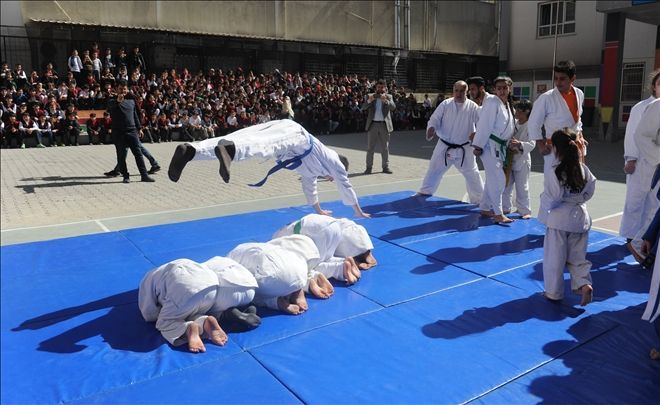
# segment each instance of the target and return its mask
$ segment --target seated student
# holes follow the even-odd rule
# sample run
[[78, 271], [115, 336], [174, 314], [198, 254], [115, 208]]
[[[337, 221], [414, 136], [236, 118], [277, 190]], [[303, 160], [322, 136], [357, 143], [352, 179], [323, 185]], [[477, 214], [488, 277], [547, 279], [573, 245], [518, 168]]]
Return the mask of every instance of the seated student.
[[513, 136], [509, 142], [507, 160], [505, 164], [505, 172], [509, 174], [503, 196], [503, 206], [504, 214], [511, 213], [513, 188], [515, 184], [516, 200], [516, 208], [522, 219], [531, 219], [531, 211], [529, 199], [529, 179], [531, 167], [531, 161], [530, 152], [534, 149], [536, 145], [535, 141], [530, 141], [527, 130], [527, 123], [532, 107], [532, 103], [527, 100], [522, 100], [515, 105], [516, 128]]
[[171, 135], [169, 125], [170, 122], [165, 112], [161, 112], [158, 117], [157, 127], [158, 133], [158, 137], [164, 142], [171, 142]]
[[229, 253], [228, 257], [241, 264], [253, 274], [257, 282], [258, 286], [255, 292], [254, 304], [278, 310], [290, 314], [296, 315], [304, 313], [308, 308], [303, 289], [307, 283], [308, 270], [316, 264], [320, 258], [318, 250], [311, 239], [302, 235], [292, 235], [274, 239], [266, 243], [248, 243], [240, 244]]
[[101, 120], [97, 119], [96, 113], [91, 112], [89, 118], [86, 122], [87, 130], [91, 144], [97, 145], [101, 143], [100, 133], [101, 127]]
[[29, 137], [34, 135], [36, 139], [37, 143], [37, 147], [41, 148], [45, 147], [42, 142], [42, 137], [37, 124], [30, 116], [28, 112], [24, 112], [21, 117], [19, 124], [19, 130], [22, 134], [22, 141], [21, 148], [25, 148], [24, 140]]
[[112, 120], [108, 111], [105, 111], [103, 115], [103, 119], [102, 119], [99, 132], [99, 136], [101, 140], [104, 144], [113, 144], [112, 133]]
[[315, 214], [308, 214], [299, 220], [291, 223], [279, 229], [272, 237], [276, 238], [296, 234], [300, 234], [310, 237], [314, 242], [321, 256], [320, 263], [308, 273], [308, 282], [307, 291], [320, 298], [327, 298], [333, 293], [332, 286], [326, 279], [333, 278], [351, 284], [357, 282], [361, 275], [359, 269], [366, 270], [376, 265], [376, 261], [371, 252], [373, 247], [365, 228], [348, 219], [337, 219], [327, 216]]
[[[234, 314], [238, 312], [232, 308], [250, 303], [253, 299], [257, 283], [254, 277], [241, 265], [230, 259], [216, 256], [203, 263], [198, 263], [188, 259], [178, 259], [151, 270], [144, 276], [140, 284], [138, 306], [146, 322], [156, 322], [156, 327], [170, 344], [178, 346], [187, 342], [189, 351], [196, 353], [206, 351], [201, 338], [209, 338], [214, 344], [223, 345], [227, 342], [227, 336], [218, 323], [218, 319], [228, 310]], [[262, 320], [254, 313], [238, 314], [239, 318], [250, 327], [257, 327]]]
[[39, 115], [37, 124], [43, 140], [44, 137], [49, 140], [48, 146], [52, 147], [56, 146], [53, 129], [51, 122], [45, 114]]
[[78, 122], [75, 112], [71, 111], [67, 111], [65, 120], [63, 120], [61, 127], [61, 131], [62, 138], [66, 146], [72, 144], [76, 146], [79, 146], [80, 125]]
[[313, 206], [317, 213], [323, 215], [331, 215], [331, 211], [321, 209], [318, 198], [317, 185], [317, 178], [321, 176], [335, 181], [342, 198], [343, 203], [353, 208], [356, 216], [367, 218], [371, 216], [362, 211], [347, 174], [348, 160], [325, 146], [295, 121], [284, 119], [256, 125], [234, 132], [219, 139], [210, 139], [200, 142], [183, 144], [178, 146], [172, 158], [168, 173], [171, 181], [178, 181], [185, 166], [190, 160], [218, 159], [220, 163], [220, 175], [227, 184], [229, 180], [231, 162], [257, 158], [276, 158], [279, 164], [271, 169], [262, 181], [253, 185], [258, 187], [264, 184], [269, 175], [283, 168], [297, 171], [301, 176], [303, 190], [309, 204]]

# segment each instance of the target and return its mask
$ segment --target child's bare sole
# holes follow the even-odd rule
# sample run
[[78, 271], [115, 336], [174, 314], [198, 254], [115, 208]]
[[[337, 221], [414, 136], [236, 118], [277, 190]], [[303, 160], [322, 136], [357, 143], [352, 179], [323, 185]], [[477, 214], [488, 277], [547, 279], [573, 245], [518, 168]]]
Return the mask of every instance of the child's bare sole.
[[580, 305], [582, 306], [586, 306], [588, 304], [592, 302], [593, 296], [593, 287], [590, 285], [583, 285], [578, 291], [580, 292], [581, 296], [582, 296]]
[[196, 353], [205, 352], [205, 347], [201, 339], [198, 326], [196, 323], [192, 322], [188, 327], [186, 331], [188, 342], [188, 348], [190, 352]]
[[334, 293], [334, 289], [332, 285], [328, 280], [323, 274], [319, 273], [310, 280], [309, 290], [314, 296], [319, 298], [326, 299], [330, 297]]
[[307, 310], [308, 306], [304, 293], [305, 292], [301, 289], [291, 294], [290, 293], [289, 300], [290, 304], [297, 305], [303, 312]]
[[278, 297], [277, 304], [279, 309], [283, 312], [294, 315], [298, 315], [304, 312], [305, 311], [302, 311], [298, 305], [292, 304], [289, 301], [289, 297], [287, 296], [283, 296], [285, 297]]
[[[345, 282], [349, 285], [351, 285], [358, 281], [359, 277], [359, 270], [353, 270], [356, 268], [354, 260], [351, 258], [346, 258], [344, 262], [343, 269], [343, 274]], [[356, 274], [357, 271], [357, 276]]]
[[532, 218], [531, 214], [524, 214], [526, 215], [522, 215], [521, 218], [521, 219], [526, 220], [528, 220]]
[[226, 334], [222, 329], [219, 324], [216, 318], [208, 315], [204, 323], [204, 330], [209, 337], [212, 343], [222, 346], [227, 342], [228, 338]]

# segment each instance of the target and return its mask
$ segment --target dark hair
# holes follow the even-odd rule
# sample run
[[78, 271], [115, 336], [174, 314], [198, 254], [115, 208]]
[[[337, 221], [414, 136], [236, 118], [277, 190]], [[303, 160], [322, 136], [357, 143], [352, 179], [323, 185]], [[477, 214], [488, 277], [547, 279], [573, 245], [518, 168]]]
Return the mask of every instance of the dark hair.
[[383, 79], [379, 79], [377, 82], [378, 85], [381, 85], [386, 86], [386, 81]]
[[526, 113], [527, 117], [530, 115], [533, 105], [531, 101], [523, 99], [517, 102], [514, 107], [515, 109]]
[[651, 94], [655, 95], [653, 96], [655, 97], [659, 97], [660, 95], [655, 94], [655, 86], [657, 82], [660, 77], [660, 69], [656, 69], [651, 75], [650, 85], [651, 89]]
[[117, 80], [117, 86], [128, 86], [128, 81], [125, 79], [121, 79]]
[[560, 161], [559, 165], [555, 168], [555, 173], [561, 184], [568, 187], [572, 193], [578, 193], [584, 188], [586, 181], [583, 175], [581, 166], [579, 149], [576, 141], [578, 136], [575, 132], [568, 129], [564, 129], [554, 132], [551, 138], [552, 143], [556, 150], [557, 157]]
[[553, 69], [554, 72], [563, 73], [565, 73], [569, 78], [573, 78], [575, 76], [576, 72], [576, 67], [575, 63], [571, 60], [566, 60], [568, 61], [561, 61], [556, 64]]
[[349, 167], [349, 162], [347, 157], [343, 155], [339, 154], [339, 159], [344, 167], [347, 172]]
[[485, 81], [483, 77], [479, 76], [475, 76], [468, 78], [466, 81], [468, 85], [474, 84], [480, 87], [483, 86], [485, 86]]

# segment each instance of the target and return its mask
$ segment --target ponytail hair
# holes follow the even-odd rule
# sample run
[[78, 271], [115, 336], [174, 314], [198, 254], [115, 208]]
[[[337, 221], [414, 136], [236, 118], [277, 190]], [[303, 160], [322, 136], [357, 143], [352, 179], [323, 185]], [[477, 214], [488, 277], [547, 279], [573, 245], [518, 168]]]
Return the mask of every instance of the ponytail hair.
[[577, 144], [577, 134], [569, 129], [564, 129], [554, 132], [551, 138], [552, 143], [555, 148], [557, 157], [561, 163], [555, 168], [555, 173], [560, 183], [567, 187], [573, 193], [578, 193], [584, 188], [586, 181], [582, 172], [579, 148]]

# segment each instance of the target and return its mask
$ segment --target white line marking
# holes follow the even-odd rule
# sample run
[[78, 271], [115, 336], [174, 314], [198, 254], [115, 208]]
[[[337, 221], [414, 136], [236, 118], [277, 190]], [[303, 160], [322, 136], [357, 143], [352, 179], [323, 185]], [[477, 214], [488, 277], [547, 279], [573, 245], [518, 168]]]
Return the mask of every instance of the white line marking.
[[105, 232], [110, 232], [112, 231], [105, 226], [105, 225], [100, 222], [100, 220], [94, 220], [95, 223]]
[[596, 219], [592, 220], [592, 222], [595, 222], [608, 219], [619, 216], [623, 214], [623, 212], [619, 212], [614, 214], [609, 215]]

